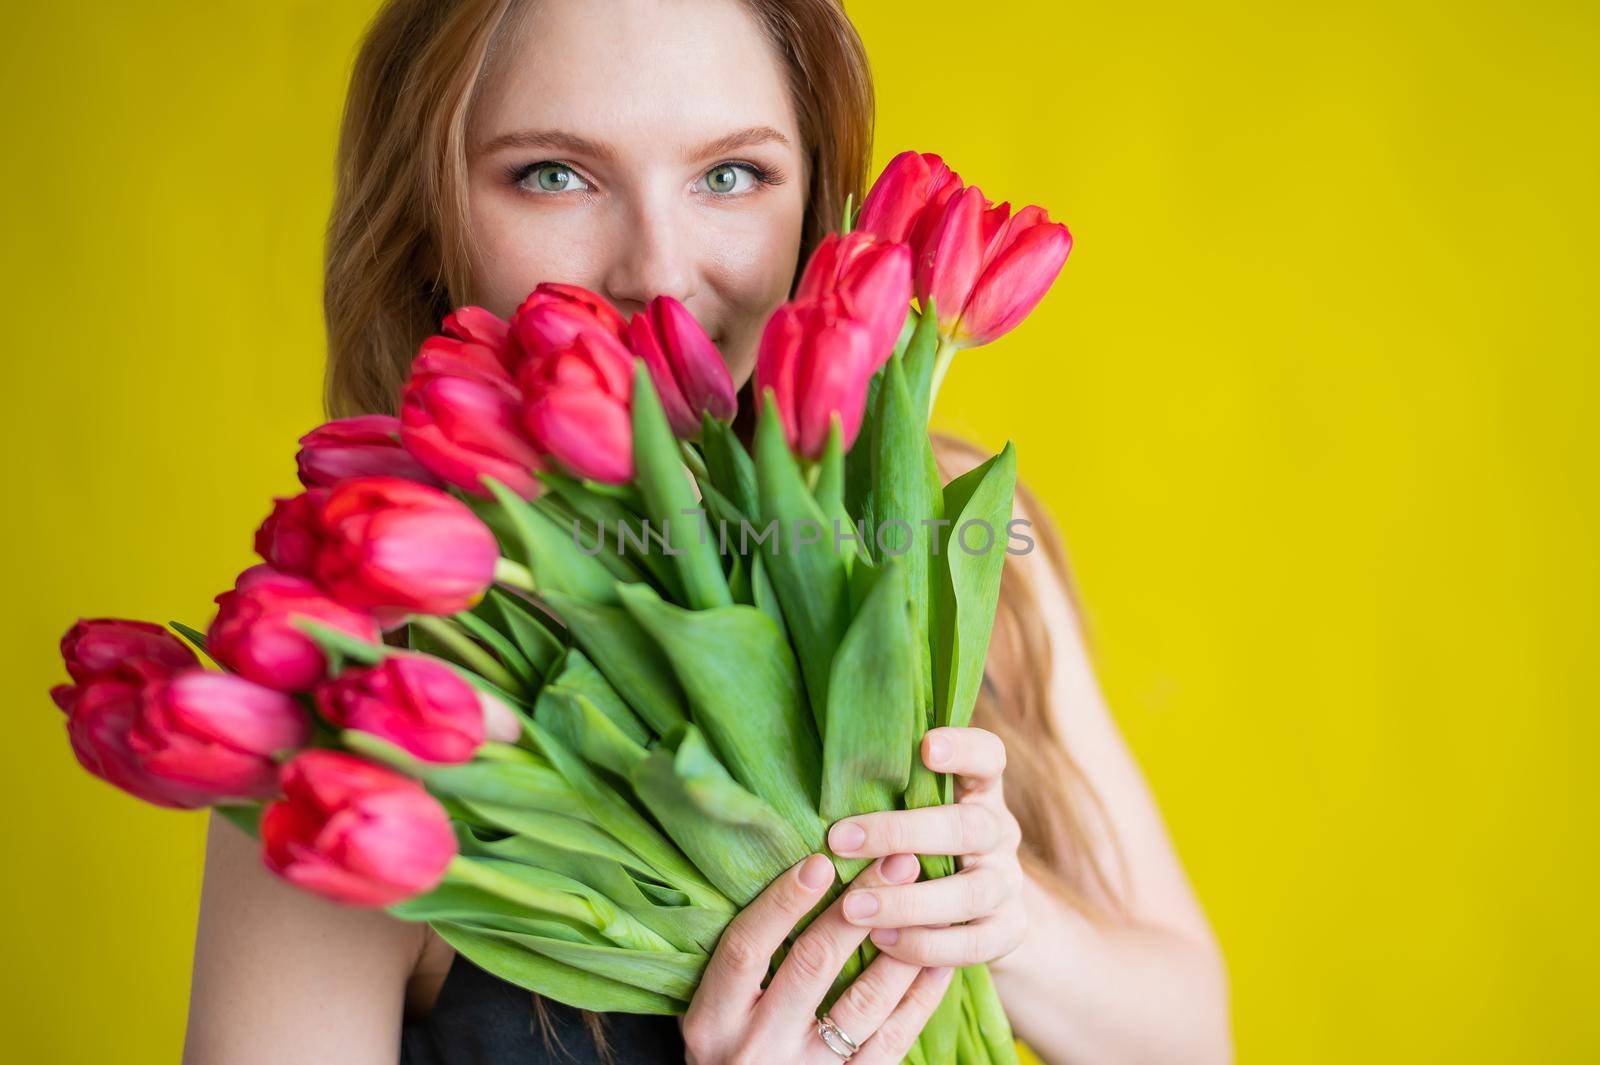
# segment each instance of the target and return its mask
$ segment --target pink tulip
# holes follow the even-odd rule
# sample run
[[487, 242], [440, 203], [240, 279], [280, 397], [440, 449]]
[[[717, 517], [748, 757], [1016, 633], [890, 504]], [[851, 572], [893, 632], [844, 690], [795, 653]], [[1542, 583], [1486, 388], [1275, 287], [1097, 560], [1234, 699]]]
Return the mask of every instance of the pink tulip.
[[1066, 226], [1049, 221], [1045, 209], [1031, 205], [1012, 215], [1008, 204], [993, 205], [976, 186], [968, 186], [935, 155], [906, 152], [893, 159], [869, 192], [856, 223], [857, 230], [910, 245], [914, 255], [914, 284], [919, 303], [925, 308], [931, 299], [937, 307], [940, 333], [959, 348], [985, 345], [1015, 327], [1036, 307], [1059, 274], [1071, 250], [1072, 238]]
[[480, 478], [493, 476], [525, 499], [537, 495], [541, 487], [533, 472], [543, 467], [539, 454], [522, 427], [520, 393], [512, 379], [496, 365], [494, 373], [470, 375], [427, 371], [420, 356], [403, 391], [401, 410], [401, 437], [406, 447], [432, 473], [448, 483], [484, 499], [491, 495]]
[[381, 630], [372, 616], [337, 603], [310, 580], [261, 564], [241, 572], [233, 589], [217, 596], [218, 612], [208, 631], [207, 647], [211, 654], [231, 671], [257, 683], [286, 692], [306, 691], [323, 679], [328, 665], [320, 646], [293, 623], [296, 618], [308, 618], [355, 637], [374, 643], [381, 639]]
[[400, 421], [393, 416], [373, 414], [334, 420], [317, 427], [300, 438], [300, 449], [296, 457], [300, 482], [307, 487], [324, 487], [354, 476], [377, 475], [395, 476], [430, 484], [438, 482], [400, 443]]
[[311, 731], [307, 716], [293, 697], [236, 676], [196, 669], [147, 683], [141, 691], [141, 705], [127, 732], [127, 745], [142, 768], [156, 778], [212, 795], [213, 800], [267, 798], [277, 791], [276, 755], [302, 747], [309, 740]]
[[71, 747], [79, 763], [91, 774], [146, 802], [162, 807], [192, 809], [208, 806], [214, 800], [212, 793], [153, 776], [142, 764], [128, 743], [128, 733], [142, 705], [141, 693], [146, 681], [163, 677], [167, 674], [153, 658], [130, 658], [120, 670], [93, 676], [80, 685], [61, 684], [51, 689], [51, 696], [67, 717], [66, 726]]
[[84, 682], [101, 675], [119, 673], [127, 659], [145, 659], [168, 673], [200, 665], [192, 650], [166, 629], [150, 622], [110, 618], [80, 619], [62, 636], [60, 650], [68, 673], [75, 681]]
[[1073, 242], [1066, 226], [1050, 222], [1044, 209], [1032, 205], [1011, 217], [1008, 204], [990, 205], [976, 185], [963, 189], [936, 214], [917, 259], [916, 286], [919, 301], [935, 300], [941, 333], [963, 348], [987, 344], [1019, 324], [1047, 293], [1064, 264]]
[[256, 548], [264, 559], [281, 570], [310, 577], [335, 599], [349, 607], [372, 611], [385, 628], [394, 627], [411, 613], [454, 614], [479, 602], [493, 580], [499, 550], [492, 533], [463, 502], [437, 489], [396, 478], [368, 477], [350, 479], [328, 489], [310, 489], [294, 497], [280, 500], [256, 534]]
[[699, 435], [702, 411], [720, 420], [731, 420], [736, 410], [735, 390], [724, 360], [702, 327], [680, 302], [670, 297], [658, 296], [629, 321], [629, 348], [645, 362], [674, 433], [682, 439]]
[[371, 907], [387, 906], [430, 890], [440, 882], [458, 847], [443, 809], [419, 784], [397, 773], [339, 751], [312, 750], [301, 754], [281, 768], [283, 799], [265, 809], [260, 825], [264, 862], [271, 871], [302, 888], [338, 902]]
[[547, 282], [539, 284], [512, 315], [511, 330], [524, 351], [531, 353], [565, 347], [581, 334], [602, 333], [624, 345], [628, 342], [627, 322], [603, 297], [579, 286]]
[[796, 302], [828, 302], [833, 315], [862, 323], [869, 331], [875, 371], [890, 357], [908, 314], [912, 291], [910, 250], [906, 245], [877, 239], [869, 233], [856, 231], [844, 236], [830, 233], [822, 240], [807, 265], [796, 293]]
[[532, 351], [520, 370], [519, 383], [524, 394], [523, 425], [542, 453], [576, 475], [614, 484], [626, 483], [634, 475], [630, 416], [633, 355], [618, 341], [602, 331], [577, 332], [566, 345]]
[[771, 388], [790, 448], [815, 461], [824, 451], [833, 417], [840, 418], [843, 448], [850, 449], [861, 427], [869, 381], [881, 362], [869, 326], [834, 314], [829, 308], [817, 304], [792, 303], [781, 306], [768, 322], [761, 341], [755, 373], [756, 396], [761, 397]]
[[391, 742], [424, 761], [443, 763], [468, 762], [485, 738], [485, 709], [473, 687], [445, 662], [420, 654], [392, 654], [373, 666], [348, 668], [316, 688], [315, 697], [319, 711], [333, 725], [369, 733]]
[[910, 243], [914, 248], [920, 246], [929, 224], [929, 208], [939, 208], [963, 187], [960, 177], [936, 154], [907, 151], [899, 154], [886, 166], [864, 199], [854, 225], [855, 231], [870, 233], [885, 241]]

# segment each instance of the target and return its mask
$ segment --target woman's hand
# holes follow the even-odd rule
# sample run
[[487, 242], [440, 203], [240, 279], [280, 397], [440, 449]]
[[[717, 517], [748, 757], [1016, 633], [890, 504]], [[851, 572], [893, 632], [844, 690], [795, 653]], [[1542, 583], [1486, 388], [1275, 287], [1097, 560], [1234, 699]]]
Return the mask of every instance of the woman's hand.
[[835, 823], [829, 831], [828, 844], [841, 857], [868, 857], [900, 853], [954, 855], [960, 870], [952, 876], [922, 882], [853, 891], [843, 899], [845, 917], [852, 925], [872, 929], [871, 940], [886, 954], [907, 963], [925, 966], [963, 966], [992, 962], [1010, 953], [1023, 942], [1029, 924], [1022, 894], [1024, 874], [1019, 861], [1020, 826], [1004, 802], [1001, 779], [1007, 756], [999, 736], [980, 728], [945, 727], [929, 730], [922, 745], [922, 760], [932, 770], [956, 774], [954, 804], [856, 815]]
[[[858, 889], [914, 880], [920, 865], [912, 854], [897, 854], [863, 868], [848, 890], [800, 934], [765, 990], [761, 985], [775, 953], [802, 917], [812, 910], [834, 880], [834, 866], [826, 855], [814, 854], [781, 875], [731, 921], [715, 948], [686, 1014], [680, 1020], [689, 1065], [836, 1065], [841, 1060], [816, 1033], [817, 1009], [848, 958], [866, 936], [866, 930], [845, 920], [840, 907]], [[947, 991], [953, 969], [925, 968], [879, 954], [827, 1011], [839, 1029], [861, 1047], [851, 1060], [859, 1065], [898, 1065]]]

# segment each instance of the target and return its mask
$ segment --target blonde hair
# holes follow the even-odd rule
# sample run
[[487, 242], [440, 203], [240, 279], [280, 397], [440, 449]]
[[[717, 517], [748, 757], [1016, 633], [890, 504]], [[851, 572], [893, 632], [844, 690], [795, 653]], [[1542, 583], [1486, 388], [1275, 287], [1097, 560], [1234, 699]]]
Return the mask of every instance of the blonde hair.
[[[329, 417], [395, 412], [411, 358], [455, 304], [470, 302], [471, 249], [466, 177], [467, 133], [474, 97], [530, 0], [389, 0], [377, 14], [362, 43], [350, 84], [338, 148], [337, 189], [327, 236], [325, 302], [329, 349], [324, 402]], [[1051, 652], [1030, 578], [1019, 559], [1008, 557], [984, 684], [972, 722], [1001, 736], [1008, 749], [1006, 800], [1023, 828], [1023, 864], [1043, 884], [1086, 910], [1111, 897], [1085, 825], [1095, 799], [1054, 727], [1049, 694]], [[866, 53], [839, 0], [745, 0], [786, 65], [812, 177], [798, 267], [841, 217], [847, 195], [860, 204], [870, 177], [875, 98]], [[1031, 517], [1053, 575], [1071, 590], [1060, 540], [1037, 501], [1022, 487], [1018, 501]], [[936, 449], [947, 472], [978, 457], [968, 444], [942, 437]], [[605, 1044], [596, 1017], [587, 1016], [601, 1046]]]

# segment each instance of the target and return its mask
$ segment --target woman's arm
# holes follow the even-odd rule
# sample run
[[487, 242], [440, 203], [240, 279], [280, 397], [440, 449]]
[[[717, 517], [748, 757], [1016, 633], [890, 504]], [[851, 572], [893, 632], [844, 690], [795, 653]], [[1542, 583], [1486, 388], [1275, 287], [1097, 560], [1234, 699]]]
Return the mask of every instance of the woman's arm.
[[1020, 559], [1028, 568], [1052, 646], [1052, 708], [1060, 734], [1103, 806], [1108, 833], [1097, 833], [1096, 857], [1109, 876], [1126, 916], [1108, 923], [1094, 923], [1030, 879], [1023, 884], [1030, 928], [1022, 945], [990, 966], [1018, 1035], [1053, 1065], [1148, 1063], [1204, 1065], [1232, 1060], [1226, 973], [1221, 954], [1172, 845], [1152, 795], [1112, 719], [1092, 669], [1080, 625], [1061, 580], [1042, 550]]
[[393, 1065], [397, 1061], [406, 981], [424, 944], [424, 926], [402, 923], [383, 913], [335, 905], [280, 881], [263, 867], [257, 844], [233, 825], [213, 814], [209, 828], [184, 1060], [185, 1065], [268, 1065], [292, 1062], [308, 1065]]

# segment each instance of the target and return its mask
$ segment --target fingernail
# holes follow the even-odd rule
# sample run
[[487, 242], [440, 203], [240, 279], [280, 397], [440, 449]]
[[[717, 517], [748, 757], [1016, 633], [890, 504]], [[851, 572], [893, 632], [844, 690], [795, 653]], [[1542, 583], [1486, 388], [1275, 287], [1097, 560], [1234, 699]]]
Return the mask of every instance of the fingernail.
[[846, 916], [853, 919], [869, 917], [879, 910], [879, 903], [876, 897], [871, 893], [858, 890], [847, 895], [843, 904], [843, 909]]
[[863, 828], [855, 823], [846, 821], [835, 824], [829, 832], [829, 844], [836, 853], [843, 853], [853, 851], [861, 847], [865, 843], [866, 834]]
[[899, 930], [894, 928], [881, 928], [872, 930], [870, 937], [874, 943], [883, 946], [894, 945], [900, 936]]
[[948, 975], [952, 971], [952, 967], [946, 966], [931, 967], [927, 970], [931, 978], [935, 980], [941, 979]]
[[930, 767], [945, 764], [951, 751], [949, 743], [945, 738], [938, 736], [930, 737], [928, 751], [928, 762]]
[[920, 871], [920, 863], [915, 855], [902, 853], [889, 856], [883, 863], [881, 868], [882, 874], [886, 880], [893, 882], [902, 882], [912, 880]]
[[823, 890], [832, 884], [834, 871], [832, 863], [823, 853], [810, 856], [802, 865], [799, 874], [800, 882], [810, 890]]

